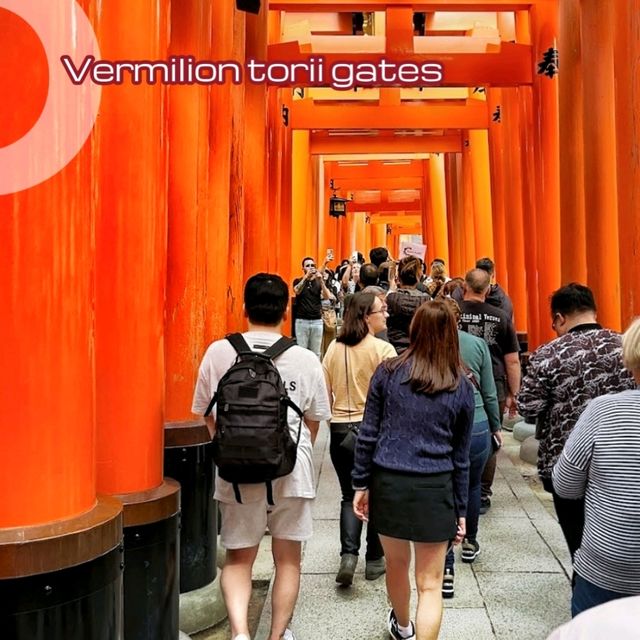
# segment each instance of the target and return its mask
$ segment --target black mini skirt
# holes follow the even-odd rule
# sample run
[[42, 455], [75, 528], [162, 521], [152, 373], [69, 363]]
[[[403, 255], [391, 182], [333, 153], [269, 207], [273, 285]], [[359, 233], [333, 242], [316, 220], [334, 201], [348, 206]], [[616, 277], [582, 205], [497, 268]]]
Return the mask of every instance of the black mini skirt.
[[370, 484], [369, 507], [369, 521], [379, 534], [395, 538], [419, 542], [443, 542], [455, 538], [457, 528], [453, 492], [452, 472], [424, 475], [400, 472], [374, 467]]

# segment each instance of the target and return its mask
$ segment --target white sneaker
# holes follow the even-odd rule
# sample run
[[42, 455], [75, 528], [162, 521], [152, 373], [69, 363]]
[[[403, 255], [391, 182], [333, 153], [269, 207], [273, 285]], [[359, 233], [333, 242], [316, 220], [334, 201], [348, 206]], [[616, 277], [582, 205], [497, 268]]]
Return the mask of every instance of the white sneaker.
[[282, 639], [283, 640], [296, 640], [296, 636], [294, 634], [291, 630], [292, 629], [287, 628], [283, 634]]
[[239, 634], [234, 637], [233, 640], [250, 640], [250, 637], [247, 635], [243, 633], [241, 634]]

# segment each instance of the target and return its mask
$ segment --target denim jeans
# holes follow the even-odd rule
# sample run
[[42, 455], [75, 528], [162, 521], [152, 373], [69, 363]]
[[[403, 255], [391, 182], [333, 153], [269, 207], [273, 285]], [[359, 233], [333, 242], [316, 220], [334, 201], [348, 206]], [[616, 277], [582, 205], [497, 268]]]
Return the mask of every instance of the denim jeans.
[[323, 323], [322, 319], [312, 320], [296, 319], [295, 324], [295, 332], [298, 345], [310, 350], [316, 354], [320, 359], [323, 331]]
[[[485, 464], [491, 452], [490, 435], [489, 425], [487, 421], [474, 423], [471, 440], [470, 453], [469, 486], [466, 522], [466, 538], [476, 541], [478, 529], [481, 489], [481, 478]], [[454, 558], [453, 549], [450, 549], [446, 557], [445, 568], [454, 568]]]
[[579, 574], [574, 574], [575, 578], [575, 587], [574, 585], [571, 606], [571, 611], [572, 617], [576, 617], [580, 613], [588, 609], [608, 602], [617, 599], [627, 597], [630, 595], [612, 591], [599, 587], [583, 578]]
[[[352, 488], [351, 473], [353, 468], [354, 458], [353, 453], [340, 446], [348, 432], [346, 425], [339, 423], [331, 423], [330, 454], [331, 460], [337, 474], [341, 489], [340, 531], [341, 555], [348, 554], [359, 555], [363, 522], [356, 517], [353, 511], [353, 502], [354, 492]], [[377, 560], [385, 556], [377, 532], [367, 523], [367, 545], [365, 557], [367, 561]]]

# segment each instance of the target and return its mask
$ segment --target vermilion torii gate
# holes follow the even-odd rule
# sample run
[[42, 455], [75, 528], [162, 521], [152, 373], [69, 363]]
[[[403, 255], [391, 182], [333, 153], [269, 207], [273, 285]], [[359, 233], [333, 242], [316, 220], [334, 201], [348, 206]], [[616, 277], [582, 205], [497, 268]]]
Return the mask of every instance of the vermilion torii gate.
[[[461, 273], [483, 253], [493, 256], [500, 280], [515, 301], [516, 321], [534, 347], [549, 337], [548, 296], [562, 281], [579, 280], [594, 287], [601, 323], [619, 330], [640, 310], [636, 279], [640, 272], [638, 83], [640, 1], [562, 0], [499, 1], [307, 0], [264, 1], [259, 16], [238, 12], [231, 0], [139, 0], [81, 0], [105, 58], [120, 60], [189, 55], [216, 60], [301, 60], [314, 53], [330, 61], [439, 60], [445, 72], [441, 88], [383, 87], [346, 92], [258, 85], [105, 87], [95, 132], [72, 163], [41, 185], [0, 197], [1, 400], [0, 405], [0, 585], [6, 594], [40, 593], [46, 606], [48, 581], [59, 574], [76, 589], [70, 602], [90, 596], [81, 578], [101, 575], [103, 596], [120, 593], [120, 545], [124, 528], [135, 535], [140, 526], [162, 531], [166, 569], [174, 564], [178, 487], [163, 477], [164, 423], [188, 425], [197, 364], [208, 342], [243, 326], [241, 297], [243, 280], [256, 271], [277, 271], [290, 282], [304, 255], [378, 244], [419, 228], [432, 251], [448, 255], [450, 271]], [[2, 69], [1, 144], [7, 146], [24, 135], [43, 109], [48, 62], [30, 26], [0, 7], [0, 31], [9, 35]], [[351, 191], [381, 191], [338, 223], [327, 218], [326, 183], [339, 163], [356, 159], [375, 164], [375, 186], [364, 169], [343, 178]], [[120, 637], [116, 595], [96, 620], [104, 640]], [[374, 12], [373, 31], [367, 38], [352, 35], [343, 12]], [[140, 610], [176, 611], [172, 590], [172, 601], [164, 608], [140, 589]], [[86, 629], [62, 626], [59, 638], [86, 640]], [[413, 33], [413, 11], [425, 12], [425, 37]], [[403, 175], [393, 160], [409, 160], [413, 175]], [[395, 191], [416, 191], [400, 208]], [[61, 127], [51, 145], [52, 154], [68, 132]], [[49, 21], [54, 36], [63, 25]]]

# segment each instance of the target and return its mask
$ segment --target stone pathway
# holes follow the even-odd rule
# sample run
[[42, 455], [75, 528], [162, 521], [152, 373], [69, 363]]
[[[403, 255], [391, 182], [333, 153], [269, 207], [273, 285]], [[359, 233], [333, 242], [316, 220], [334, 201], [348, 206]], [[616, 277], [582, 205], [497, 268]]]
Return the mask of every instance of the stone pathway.
[[[500, 452], [492, 508], [481, 518], [479, 537], [481, 554], [472, 566], [456, 561], [455, 598], [446, 602], [440, 639], [445, 640], [544, 640], [551, 630], [569, 620], [570, 584], [570, 560], [561, 531], [548, 506], [546, 495], [539, 497], [523, 477], [523, 470], [534, 475], [534, 469], [517, 461], [518, 443], [506, 433], [506, 447]], [[323, 425], [314, 452], [317, 480], [317, 498], [314, 511], [314, 538], [305, 546], [300, 595], [292, 627], [300, 640], [388, 640], [385, 625], [387, 606], [384, 578], [372, 582], [364, 581], [364, 561], [360, 561], [354, 584], [348, 589], [338, 587], [334, 581], [339, 561], [339, 485], [329, 457], [327, 428]], [[254, 640], [265, 640], [269, 630], [270, 600], [268, 595]]]

